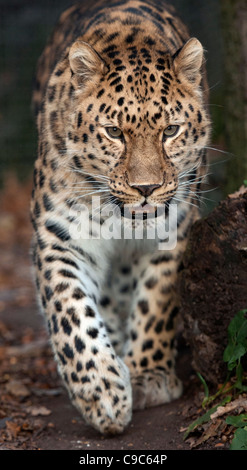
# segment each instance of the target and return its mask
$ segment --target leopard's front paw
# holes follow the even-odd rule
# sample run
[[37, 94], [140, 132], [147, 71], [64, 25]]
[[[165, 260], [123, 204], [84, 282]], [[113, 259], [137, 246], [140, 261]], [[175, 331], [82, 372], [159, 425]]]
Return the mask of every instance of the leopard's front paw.
[[141, 409], [166, 403], [180, 397], [182, 393], [182, 384], [175, 374], [159, 370], [149, 370], [137, 375], [132, 375], [131, 379], [133, 400], [133, 409]]
[[97, 370], [93, 371], [82, 377], [81, 381], [84, 385], [73, 387], [72, 393], [70, 392], [73, 402], [82, 414], [86, 422], [103, 434], [117, 434], [122, 433], [131, 420], [132, 414], [132, 394], [128, 368], [118, 357], [114, 365], [108, 365], [103, 361], [97, 366]]

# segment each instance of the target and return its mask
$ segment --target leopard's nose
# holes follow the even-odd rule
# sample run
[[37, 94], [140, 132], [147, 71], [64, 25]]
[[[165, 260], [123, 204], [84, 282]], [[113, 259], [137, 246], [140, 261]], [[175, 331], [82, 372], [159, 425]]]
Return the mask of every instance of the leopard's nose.
[[154, 190], [155, 189], [160, 187], [162, 185], [158, 184], [154, 184], [150, 185], [133, 185], [132, 187], [138, 190], [143, 196], [147, 197], [151, 195]]

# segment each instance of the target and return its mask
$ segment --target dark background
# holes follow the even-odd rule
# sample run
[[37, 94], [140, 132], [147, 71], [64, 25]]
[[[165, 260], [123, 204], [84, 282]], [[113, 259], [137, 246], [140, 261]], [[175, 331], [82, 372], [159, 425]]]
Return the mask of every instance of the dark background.
[[[36, 130], [31, 108], [32, 83], [37, 61], [53, 28], [61, 13], [74, 2], [63, 0], [44, 0], [40, 1], [26, 0], [0, 0], [0, 165], [1, 183], [4, 179], [7, 172], [15, 171], [21, 179], [29, 177], [36, 156], [37, 142]], [[219, 0], [200, 1], [196, 0], [174, 0], [169, 3], [174, 5], [182, 19], [189, 27], [192, 36], [196, 36], [202, 43], [206, 52], [209, 85], [211, 90], [210, 103], [210, 110], [213, 121], [213, 132], [212, 145], [221, 148], [222, 134], [222, 121], [224, 112], [222, 95], [223, 91], [222, 39]], [[224, 165], [216, 164], [213, 170], [218, 184], [221, 182]], [[224, 160], [221, 153], [213, 152], [210, 158]]]
[[[32, 83], [37, 61], [56, 22], [63, 10], [70, 6], [73, 2], [62, 0], [0, 0], [0, 378], [0, 449], [20, 450], [25, 449], [78, 449], [86, 451], [108, 449], [159, 449], [188, 450], [194, 446], [201, 449], [224, 449], [229, 447], [229, 433], [222, 438], [215, 434], [213, 422], [211, 441], [208, 423], [193, 438], [183, 442], [183, 431], [201, 412], [202, 392], [200, 380], [192, 375], [190, 358], [184, 350], [178, 360], [179, 375], [184, 381], [185, 392], [181, 399], [163, 406], [136, 412], [129, 428], [125, 434], [108, 439], [104, 438], [84, 424], [82, 419], [70, 402], [57, 374], [52, 352], [48, 347], [48, 340], [42, 317], [38, 313], [30, 260], [30, 243], [32, 231], [29, 213], [32, 170], [37, 151], [37, 134], [31, 110]], [[245, 66], [236, 46], [240, 44], [238, 22], [233, 21], [232, 6], [247, 0], [170, 0], [189, 27], [192, 35], [198, 37], [206, 51], [209, 85], [211, 89], [210, 108], [213, 124], [213, 133], [211, 147], [217, 147], [220, 151], [210, 151], [210, 186], [220, 188], [216, 191], [204, 194], [211, 202], [205, 201], [208, 211], [220, 200], [233, 171], [229, 170], [226, 161], [231, 159], [226, 135], [234, 134], [238, 143], [241, 139], [233, 122], [239, 127], [244, 120], [240, 112], [235, 113], [236, 90], [241, 90], [239, 83], [239, 70]], [[36, 417], [30, 414], [30, 405], [35, 409], [41, 406], [50, 413]], [[229, 20], [227, 27], [221, 28], [222, 18], [221, 13], [222, 3], [226, 7]], [[236, 72], [236, 81], [230, 81], [226, 72], [226, 55], [229, 59], [227, 68]], [[232, 99], [234, 112], [230, 121], [226, 100], [227, 95]], [[230, 152], [240, 156], [238, 147], [233, 145]], [[13, 382], [16, 395], [8, 391]], [[230, 160], [236, 167], [240, 158]], [[230, 84], [230, 92], [226, 93], [225, 83]], [[20, 395], [19, 387], [23, 389], [27, 397]], [[244, 21], [245, 17], [237, 7], [240, 18]], [[225, 117], [230, 125], [226, 132]], [[241, 173], [240, 183], [245, 174], [239, 166]], [[225, 426], [223, 422], [220, 426], [224, 435]], [[244, 102], [240, 93], [240, 103]], [[29, 354], [21, 355], [28, 350]], [[200, 266], [196, 265], [196, 273]], [[222, 305], [224, 306], [224, 291]]]

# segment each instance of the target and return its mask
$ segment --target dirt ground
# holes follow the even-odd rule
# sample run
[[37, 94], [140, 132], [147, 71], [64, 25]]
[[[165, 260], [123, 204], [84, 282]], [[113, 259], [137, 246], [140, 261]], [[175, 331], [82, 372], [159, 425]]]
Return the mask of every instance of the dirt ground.
[[7, 181], [5, 190], [1, 193], [0, 220], [0, 404], [0, 450], [122, 450], [188, 450], [192, 449], [203, 450], [224, 450], [229, 448], [229, 442], [232, 436], [230, 428], [222, 421], [199, 428], [184, 441], [183, 436], [185, 430], [192, 421], [199, 416], [202, 411], [201, 405], [203, 396], [201, 385], [190, 365], [190, 353], [184, 342], [180, 340], [180, 349], [177, 370], [184, 383], [184, 394], [180, 399], [168, 404], [133, 413], [132, 422], [122, 435], [109, 438], [104, 437], [84, 423], [83, 419], [71, 403], [57, 373], [43, 320], [37, 308], [30, 264], [29, 247], [31, 230], [28, 210], [31, 184], [23, 186], [11, 175]]

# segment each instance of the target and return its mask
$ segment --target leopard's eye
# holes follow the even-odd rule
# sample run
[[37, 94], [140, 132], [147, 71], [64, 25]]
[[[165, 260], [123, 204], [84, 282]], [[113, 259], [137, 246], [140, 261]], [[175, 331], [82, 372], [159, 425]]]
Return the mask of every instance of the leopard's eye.
[[170, 137], [172, 137], [176, 135], [179, 129], [179, 125], [169, 125], [164, 131], [164, 135], [163, 133], [164, 139]]
[[106, 127], [106, 131], [111, 138], [120, 139], [123, 137], [123, 132], [117, 127]]

